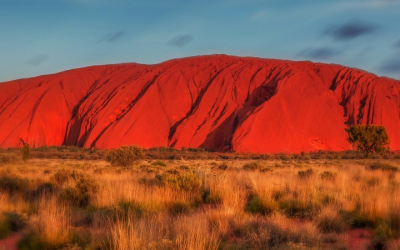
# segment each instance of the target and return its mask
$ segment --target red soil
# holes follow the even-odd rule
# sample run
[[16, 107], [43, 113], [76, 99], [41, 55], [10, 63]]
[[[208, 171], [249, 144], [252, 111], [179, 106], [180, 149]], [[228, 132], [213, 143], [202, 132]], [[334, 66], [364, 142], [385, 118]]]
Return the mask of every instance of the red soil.
[[344, 242], [348, 248], [348, 249], [355, 250], [367, 250], [372, 238], [372, 230], [370, 229], [364, 229], [360, 228], [358, 229], [353, 229], [346, 232], [345, 235]]
[[386, 126], [391, 142], [391, 150], [400, 150], [400, 81], [384, 78], [356, 69], [352, 69], [341, 66], [289, 61], [214, 55], [171, 60], [157, 65], [123, 64], [82, 68], [45, 76], [12, 81], [0, 84], [0, 148], [16, 147], [21, 138], [33, 147], [56, 145], [74, 145], [86, 147], [111, 148], [134, 144], [147, 148], [151, 147], [170, 146], [177, 148], [188, 147], [201, 147], [219, 150], [234, 150], [238, 152], [249, 152], [266, 153], [326, 150], [340, 151], [350, 149], [345, 128], [354, 124], [381, 124]]
[[21, 234], [19, 233], [15, 233], [11, 235], [4, 239], [0, 240], [0, 250], [17, 250], [17, 244], [21, 237]]

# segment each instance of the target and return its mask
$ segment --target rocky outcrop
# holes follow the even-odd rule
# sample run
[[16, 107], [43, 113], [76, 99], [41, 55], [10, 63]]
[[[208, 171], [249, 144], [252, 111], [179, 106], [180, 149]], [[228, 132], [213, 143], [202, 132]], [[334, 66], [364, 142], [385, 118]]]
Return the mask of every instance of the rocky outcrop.
[[0, 148], [16, 147], [21, 139], [33, 147], [49, 145], [75, 145], [84, 147], [111, 148], [134, 144], [147, 148], [160, 146], [180, 148], [185, 147], [200, 147], [218, 150], [231, 150], [242, 152], [270, 153], [327, 150], [337, 151], [350, 149], [345, 128], [355, 124], [381, 124], [386, 126], [391, 142], [391, 150], [400, 150], [400, 82], [392, 79], [380, 77], [360, 70], [334, 65], [218, 55], [211, 55], [171, 60], [157, 65], [144, 65], [132, 63], [81, 68], [50, 75], [12, 81], [0, 84]]

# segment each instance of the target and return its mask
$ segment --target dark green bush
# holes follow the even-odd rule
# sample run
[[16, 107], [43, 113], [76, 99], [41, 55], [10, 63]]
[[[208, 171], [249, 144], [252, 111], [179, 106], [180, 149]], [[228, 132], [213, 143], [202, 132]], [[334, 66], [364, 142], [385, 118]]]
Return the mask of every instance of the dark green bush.
[[39, 235], [33, 232], [29, 232], [28, 234], [24, 234], [21, 238], [21, 239], [18, 243], [18, 249], [21, 250], [42, 250], [59, 249], [63, 249], [63, 245], [58, 245], [52, 244], [41, 239]]
[[67, 182], [71, 180], [77, 181], [79, 179], [83, 177], [83, 173], [76, 171], [77, 170], [67, 169], [64, 168], [59, 170], [53, 175], [52, 180], [54, 180], [58, 185], [62, 185]]
[[10, 225], [7, 219], [7, 218], [2, 219], [4, 220], [0, 220], [0, 239], [2, 239], [6, 237], [11, 233], [12, 233]]
[[246, 170], [253, 171], [261, 169], [263, 167], [260, 163], [256, 162], [250, 162], [252, 163], [247, 163], [243, 165], [243, 169]]
[[371, 164], [367, 167], [367, 170], [376, 170], [387, 171], [391, 171], [395, 172], [398, 171], [398, 167], [392, 165], [388, 163], [380, 162], [375, 162]]
[[202, 181], [196, 174], [192, 173], [186, 172], [185, 173], [177, 174], [164, 173], [166, 174], [156, 176], [160, 185], [176, 190], [190, 191], [190, 192], [199, 190], [202, 184]]
[[374, 125], [363, 125], [359, 124], [361, 125], [356, 125], [346, 130], [348, 133], [348, 141], [353, 144], [354, 147], [364, 152], [366, 157], [369, 157], [373, 153], [382, 153], [387, 151], [389, 143], [389, 138], [386, 132], [386, 128], [384, 126]]
[[320, 206], [311, 203], [303, 204], [300, 203], [292, 200], [287, 200], [285, 201], [280, 201], [279, 203], [279, 207], [280, 211], [289, 217], [296, 217], [304, 219], [311, 219], [316, 215], [318, 214], [320, 210]]
[[120, 201], [118, 205], [119, 209], [122, 210], [123, 214], [127, 215], [130, 214], [134, 213], [133, 214], [140, 217], [144, 215], [149, 213], [151, 211], [148, 209], [146, 209], [146, 207], [139, 203], [134, 201]]
[[397, 213], [392, 213], [387, 216], [378, 222], [375, 228], [375, 230], [374, 234], [377, 238], [382, 239], [387, 239], [385, 240], [392, 239], [396, 239], [400, 237], [400, 218]]
[[91, 197], [98, 191], [98, 184], [93, 178], [86, 176], [84, 176], [78, 180], [75, 187], [71, 188], [67, 188], [60, 194], [61, 198], [66, 200], [77, 206], [83, 207], [87, 206], [90, 202]]
[[227, 170], [229, 167], [227, 163], [224, 162], [218, 165], [218, 169], [223, 170]]
[[161, 161], [156, 161], [150, 164], [153, 166], [157, 166], [166, 167], [167, 165], [165, 162]]
[[338, 216], [333, 216], [325, 215], [318, 219], [318, 221], [317, 226], [320, 231], [324, 233], [331, 233], [333, 232], [338, 233], [342, 233], [346, 228], [346, 224], [342, 217]]
[[29, 144], [24, 144], [22, 148], [22, 157], [23, 161], [27, 161], [30, 157], [30, 149]]
[[248, 201], [245, 207], [245, 211], [253, 214], [257, 214], [268, 215], [272, 213], [277, 210], [278, 210], [278, 205], [273, 201], [267, 202], [262, 200], [256, 195], [250, 195], [248, 199]]
[[190, 170], [190, 167], [187, 165], [182, 165], [178, 167], [180, 168], [178, 169], [185, 171]]
[[202, 199], [205, 204], [220, 204], [222, 203], [222, 199], [209, 190], [205, 190], [203, 194], [202, 195]]
[[140, 147], [134, 146], [122, 146], [121, 148], [113, 150], [111, 150], [107, 153], [106, 160], [110, 162], [112, 166], [117, 166], [128, 167], [132, 165], [136, 160], [140, 159], [143, 155], [142, 149]]
[[178, 215], [188, 213], [191, 209], [191, 204], [187, 202], [179, 201], [178, 201], [170, 204], [168, 209], [170, 213], [170, 214], [174, 215]]
[[298, 176], [301, 178], [307, 178], [313, 175], [316, 172], [312, 169], [308, 169], [304, 171], [298, 171]]
[[9, 175], [4, 176], [0, 177], [0, 190], [3, 191], [7, 192], [11, 194], [21, 193], [27, 190], [28, 189], [28, 185], [29, 183], [27, 179], [25, 179], [15, 176]]
[[10, 213], [6, 213], [5, 216], [9, 223], [11, 231], [17, 232], [25, 228], [26, 224], [27, 224], [27, 220], [25, 217], [20, 214], [12, 212], [8, 212]]
[[361, 212], [357, 211], [353, 211], [351, 212], [341, 210], [343, 211], [340, 211], [341, 216], [345, 219], [346, 223], [352, 227], [353, 228], [374, 228], [376, 224], [376, 222], [372, 220], [365, 214]]
[[13, 153], [1, 153], [0, 156], [0, 163], [6, 164], [7, 163], [17, 162], [18, 160], [18, 155]]
[[329, 171], [325, 171], [320, 175], [321, 179], [325, 180], [334, 181], [336, 180], [336, 178], [337, 174]]
[[369, 242], [368, 250], [387, 250], [388, 248], [388, 244], [387, 239], [375, 236], [375, 237], [372, 238], [370, 244]]
[[11, 212], [9, 212], [2, 215], [4, 219], [0, 221], [0, 239], [7, 237], [10, 233], [15, 232], [17, 232], [21, 230], [25, 227], [27, 223], [27, 219], [21, 215], [17, 213]]

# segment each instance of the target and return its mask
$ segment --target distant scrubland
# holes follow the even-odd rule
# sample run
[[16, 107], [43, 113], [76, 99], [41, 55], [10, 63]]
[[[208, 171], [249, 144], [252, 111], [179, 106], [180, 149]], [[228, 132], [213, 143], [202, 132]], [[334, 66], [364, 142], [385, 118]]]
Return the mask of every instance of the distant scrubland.
[[[373, 249], [398, 249], [400, 232], [400, 180], [398, 169], [400, 162], [397, 154], [375, 155], [374, 159], [363, 159], [364, 154], [356, 152], [334, 153], [330, 152], [266, 155], [222, 153], [191, 149], [175, 150], [164, 148], [145, 150], [141, 158], [128, 167], [113, 166], [105, 160], [107, 152], [99, 150], [87, 150], [71, 147], [31, 149], [29, 161], [22, 161], [21, 152], [17, 149], [0, 151], [0, 239], [6, 239], [12, 235], [18, 234], [18, 249], [240, 249], [351, 249], [357, 246]], [[361, 232], [355, 239], [354, 232]]]

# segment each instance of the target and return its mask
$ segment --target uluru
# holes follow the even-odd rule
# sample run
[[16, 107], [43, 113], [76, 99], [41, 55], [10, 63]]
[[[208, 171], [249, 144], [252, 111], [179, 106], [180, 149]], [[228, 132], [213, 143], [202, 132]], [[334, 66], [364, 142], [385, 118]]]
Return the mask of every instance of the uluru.
[[33, 147], [67, 145], [73, 145], [88, 148], [115, 148], [125, 145], [137, 145], [143, 147], [205, 148], [215, 150], [262, 153], [293, 153], [323, 150], [340, 151], [352, 149], [347, 139], [346, 128], [358, 124], [371, 124], [384, 125], [390, 137], [390, 150], [400, 150], [400, 81], [375, 75], [358, 69], [329, 64], [219, 55], [209, 55], [170, 60], [156, 65], [130, 63], [87, 67], [54, 74], [0, 83], [0, 148], [17, 147], [21, 140]]

